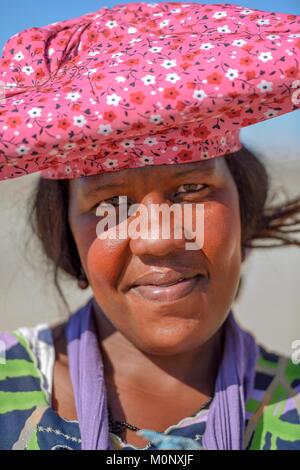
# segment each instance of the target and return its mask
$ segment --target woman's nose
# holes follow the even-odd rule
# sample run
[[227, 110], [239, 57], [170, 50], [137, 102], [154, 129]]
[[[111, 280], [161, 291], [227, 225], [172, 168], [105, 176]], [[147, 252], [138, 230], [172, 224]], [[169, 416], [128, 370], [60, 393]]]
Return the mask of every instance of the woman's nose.
[[[130, 246], [132, 253], [138, 256], [148, 255], [161, 256], [165, 256], [172, 252], [184, 249], [186, 240], [185, 239], [183, 227], [183, 205], [173, 203], [165, 196], [159, 192], [148, 194], [140, 203], [138, 217], [140, 222], [137, 227], [135, 223], [129, 230]], [[134, 229], [137, 228], [136, 232]]]

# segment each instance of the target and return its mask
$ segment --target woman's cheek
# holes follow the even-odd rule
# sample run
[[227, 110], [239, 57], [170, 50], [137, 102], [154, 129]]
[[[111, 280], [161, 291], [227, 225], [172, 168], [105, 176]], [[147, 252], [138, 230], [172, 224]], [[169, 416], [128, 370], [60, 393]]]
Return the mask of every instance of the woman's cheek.
[[241, 233], [239, 209], [238, 205], [233, 201], [227, 203], [215, 201], [205, 205], [204, 226], [204, 242], [203, 251], [214, 271], [215, 275], [219, 273], [224, 277], [224, 271], [230, 274], [231, 270], [235, 271], [236, 268], [240, 266], [241, 258]]
[[116, 286], [123, 267], [126, 263], [126, 257], [128, 253], [126, 249], [128, 242], [127, 240], [102, 240], [98, 238], [95, 238], [89, 247], [87, 253], [86, 262], [88, 275], [91, 283], [95, 288], [102, 285], [113, 288]]

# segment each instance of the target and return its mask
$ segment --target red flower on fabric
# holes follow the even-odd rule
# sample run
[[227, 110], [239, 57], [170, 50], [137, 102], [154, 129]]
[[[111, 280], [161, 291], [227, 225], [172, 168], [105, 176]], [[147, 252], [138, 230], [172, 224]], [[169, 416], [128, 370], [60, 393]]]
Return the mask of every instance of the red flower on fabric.
[[68, 129], [71, 125], [71, 124], [68, 119], [59, 119], [57, 125], [57, 127], [64, 130]]
[[193, 82], [188, 82], [187, 84], [187, 88], [190, 89], [195, 89], [197, 86], [197, 84]]
[[186, 106], [186, 104], [182, 101], [178, 100], [180, 101], [177, 101], [175, 108], [180, 111], [182, 111]]
[[174, 146], [176, 142], [177, 141], [173, 138], [171, 139], [166, 140], [166, 146], [169, 147]]
[[43, 69], [42, 68], [38, 68], [35, 73], [35, 77], [36, 79], [40, 79], [44, 77], [45, 77], [45, 73]]
[[227, 110], [226, 115], [227, 117], [232, 118], [239, 117], [241, 115], [241, 111], [236, 109], [232, 109], [228, 111]]
[[131, 129], [135, 130], [139, 130], [137, 131], [144, 129], [145, 127], [145, 125], [140, 121], [139, 121], [132, 123], [131, 128]]
[[73, 103], [71, 106], [71, 109], [75, 111], [77, 111], [81, 110], [81, 104], [77, 103]]
[[31, 35], [31, 40], [33, 41], [37, 41], [42, 40], [42, 36], [39, 34], [35, 34]]
[[255, 79], [256, 77], [256, 72], [254, 71], [248, 71], [247, 70], [246, 75], [247, 80]]
[[193, 135], [196, 137], [200, 137], [204, 140], [207, 139], [207, 138], [211, 133], [206, 126], [202, 126], [196, 129], [195, 128]]
[[250, 52], [253, 48], [253, 46], [248, 44], [247, 44], [243, 46], [242, 45], [242, 49], [246, 51], [246, 52]]
[[222, 75], [219, 74], [215, 72], [206, 77], [206, 78], [209, 84], [221, 84], [221, 83], [223, 79]]
[[297, 78], [299, 74], [299, 69], [295, 67], [291, 67], [288, 69], [284, 71], [286, 72], [284, 72], [287, 77], [293, 78]]
[[179, 160], [183, 161], [187, 161], [191, 159], [192, 155], [192, 152], [188, 150], [183, 150], [185, 149], [181, 150], [178, 154], [178, 156]]
[[186, 62], [182, 63], [180, 65], [183, 70], [186, 70], [190, 68], [191, 66], [191, 64]]
[[146, 126], [140, 121], [136, 122], [135, 122], [131, 124], [131, 129], [135, 131], [139, 131], [140, 130], [145, 129]]
[[59, 39], [57, 42], [58, 45], [63, 47], [67, 44], [67, 40], [65, 39]]
[[192, 52], [187, 52], [189, 53], [186, 53], [181, 56], [183, 60], [191, 61], [195, 59], [194, 58], [196, 54]]
[[100, 81], [104, 79], [105, 77], [105, 75], [101, 73], [96, 73], [92, 75], [92, 81]]
[[139, 64], [139, 59], [130, 58], [129, 60], [125, 61], [123, 62], [130, 67], [135, 65]]
[[116, 119], [117, 115], [112, 111], [106, 111], [103, 113], [103, 117], [105, 121], [106, 120], [110, 122], [111, 122]]
[[1, 66], [6, 67], [10, 65], [11, 61], [12, 60], [5, 59], [3, 61], [2, 59]]
[[169, 87], [171, 88], [166, 88], [163, 93], [164, 98], [172, 99], [176, 99], [179, 94], [180, 94], [176, 89], [175, 87]]
[[9, 117], [6, 121], [6, 123], [9, 127], [14, 128], [21, 124], [22, 123], [22, 119], [18, 116], [14, 116], [16, 117]]
[[37, 147], [44, 148], [46, 146], [46, 142], [42, 141], [37, 141], [36, 144]]
[[247, 118], [242, 121], [242, 126], [246, 126], [244, 127], [251, 125], [251, 124], [255, 124], [257, 121], [256, 119], [252, 118]]
[[143, 103], [145, 99], [145, 95], [141, 92], [136, 92], [134, 93], [130, 93], [130, 102], [138, 104], [143, 104]]
[[90, 42], [94, 42], [98, 40], [99, 36], [99, 34], [94, 31], [90, 31], [88, 34], [88, 41]]
[[300, 49], [300, 40], [298, 40], [295, 44], [296, 47]]
[[253, 59], [251, 57], [247, 56], [243, 57], [242, 57], [240, 61], [240, 64], [246, 66], [248, 66], [252, 64], [253, 63]]

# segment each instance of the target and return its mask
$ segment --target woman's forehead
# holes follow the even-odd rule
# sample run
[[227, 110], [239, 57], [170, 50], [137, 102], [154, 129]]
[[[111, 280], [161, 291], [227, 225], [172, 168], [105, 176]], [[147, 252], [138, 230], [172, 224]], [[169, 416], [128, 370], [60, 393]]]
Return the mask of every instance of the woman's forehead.
[[104, 186], [120, 185], [125, 183], [139, 180], [141, 181], [148, 178], [163, 178], [161, 177], [175, 178], [198, 171], [201, 174], [213, 173], [225, 163], [224, 158], [220, 157], [202, 161], [179, 164], [173, 164], [149, 165], [138, 168], [125, 169], [121, 170], [102, 173], [97, 175], [85, 176], [70, 180], [71, 185], [84, 189], [92, 188], [100, 184]]

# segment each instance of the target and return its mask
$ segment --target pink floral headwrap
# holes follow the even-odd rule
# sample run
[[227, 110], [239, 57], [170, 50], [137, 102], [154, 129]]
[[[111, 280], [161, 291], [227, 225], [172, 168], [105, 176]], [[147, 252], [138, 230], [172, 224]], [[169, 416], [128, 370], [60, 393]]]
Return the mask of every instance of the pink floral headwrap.
[[0, 82], [4, 87], [4, 97], [0, 102], [0, 179], [12, 178], [39, 171], [44, 178], [70, 178], [154, 164], [176, 164], [212, 158], [234, 152], [241, 148], [240, 128], [292, 111], [300, 107], [300, 16], [267, 12], [229, 4], [208, 5], [195, 3], [160, 2], [119, 4], [112, 8], [104, 7], [95, 12], [39, 28], [30, 28], [15, 35], [6, 42], [0, 64]]

